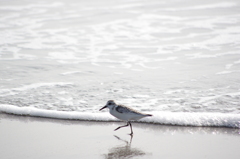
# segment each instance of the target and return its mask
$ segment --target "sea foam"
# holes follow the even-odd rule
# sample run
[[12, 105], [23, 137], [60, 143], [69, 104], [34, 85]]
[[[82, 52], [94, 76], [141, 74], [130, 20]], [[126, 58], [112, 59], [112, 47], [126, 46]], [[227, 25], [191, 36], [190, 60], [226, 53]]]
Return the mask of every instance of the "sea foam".
[[[238, 114], [211, 113], [203, 113], [169, 112], [163, 112], [151, 112], [153, 116], [139, 120], [139, 122], [147, 123], [162, 124], [167, 125], [190, 126], [198, 126], [219, 127], [240, 128], [240, 115]], [[5, 113], [28, 116], [37, 117], [51, 118], [58, 119], [79, 120], [96, 121], [120, 121], [115, 118], [108, 113], [104, 112], [99, 113], [83, 112], [78, 112], [74, 111], [70, 112], [53, 110], [47, 110], [30, 107], [18, 107], [18, 106], [2, 104], [0, 107], [0, 112]]]

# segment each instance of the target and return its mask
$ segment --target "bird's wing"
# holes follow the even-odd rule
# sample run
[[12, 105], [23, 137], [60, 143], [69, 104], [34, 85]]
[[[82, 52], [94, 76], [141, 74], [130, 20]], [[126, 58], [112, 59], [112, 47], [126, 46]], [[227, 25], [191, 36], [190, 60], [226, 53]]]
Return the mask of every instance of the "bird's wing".
[[137, 111], [122, 105], [121, 105], [117, 107], [116, 106], [116, 111], [120, 113], [134, 113], [132, 114], [139, 113]]
[[127, 108], [122, 106], [118, 106], [117, 108], [116, 106], [116, 111], [120, 113], [125, 113], [129, 112], [129, 108], [128, 110]]

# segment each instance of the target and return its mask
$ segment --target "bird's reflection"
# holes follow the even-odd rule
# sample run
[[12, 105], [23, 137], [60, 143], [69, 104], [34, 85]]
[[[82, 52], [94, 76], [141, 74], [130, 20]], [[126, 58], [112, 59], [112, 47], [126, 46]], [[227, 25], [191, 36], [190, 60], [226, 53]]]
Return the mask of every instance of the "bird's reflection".
[[104, 155], [106, 159], [124, 158], [130, 158], [134, 157], [141, 156], [145, 155], [146, 153], [136, 148], [131, 148], [131, 145], [133, 137], [134, 136], [130, 135], [130, 140], [128, 141], [124, 140], [117, 136], [113, 136], [115, 137], [120, 141], [126, 142], [124, 146], [120, 145], [122, 146], [117, 146], [110, 149], [109, 150], [108, 154]]

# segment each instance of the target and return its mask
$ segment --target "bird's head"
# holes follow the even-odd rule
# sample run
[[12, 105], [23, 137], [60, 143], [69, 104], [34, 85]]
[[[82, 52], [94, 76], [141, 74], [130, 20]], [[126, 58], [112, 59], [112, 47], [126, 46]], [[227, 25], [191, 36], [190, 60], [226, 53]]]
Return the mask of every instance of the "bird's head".
[[109, 108], [110, 109], [116, 106], [116, 102], [115, 104], [114, 100], [109, 100], [104, 107], [103, 107], [98, 111], [104, 110], [102, 109]]

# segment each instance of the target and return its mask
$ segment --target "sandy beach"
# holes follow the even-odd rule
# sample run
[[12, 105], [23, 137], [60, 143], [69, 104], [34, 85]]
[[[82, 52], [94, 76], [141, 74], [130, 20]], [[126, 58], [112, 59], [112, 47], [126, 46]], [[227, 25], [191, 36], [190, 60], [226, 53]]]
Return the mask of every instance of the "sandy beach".
[[124, 123], [120, 122], [96, 122], [84, 121], [62, 120], [19, 116], [3, 114], [0, 114], [0, 155], [5, 159], [10, 159], [29, 158], [33, 159], [42, 158], [54, 158], [58, 159], [65, 158], [170, 158], [193, 158], [198, 159], [207, 158], [211, 159], [215, 158], [222, 159], [228, 158], [235, 159], [239, 158], [240, 154], [239, 148], [240, 144], [240, 140], [239, 129], [221, 128], [165, 126], [153, 124], [133, 123], [134, 135], [132, 139], [128, 134], [130, 130], [126, 127], [115, 132], [114, 129]]

